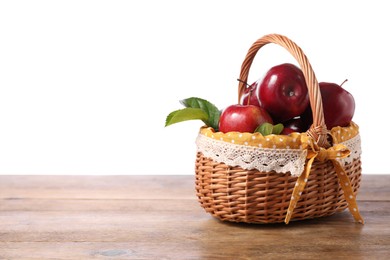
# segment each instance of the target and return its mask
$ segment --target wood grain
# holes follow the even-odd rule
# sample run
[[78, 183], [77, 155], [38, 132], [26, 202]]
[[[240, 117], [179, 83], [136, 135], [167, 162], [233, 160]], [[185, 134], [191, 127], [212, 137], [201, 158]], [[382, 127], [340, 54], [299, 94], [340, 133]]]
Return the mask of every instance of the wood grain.
[[286, 224], [262, 225], [236, 224], [220, 222], [204, 212], [198, 203], [194, 193], [194, 176], [0, 176], [0, 259], [260, 259], [387, 259], [390, 254], [390, 226], [389, 222], [390, 208], [390, 175], [364, 175], [358, 201], [361, 212], [366, 221], [365, 225], [355, 224], [348, 211], [328, 217]]

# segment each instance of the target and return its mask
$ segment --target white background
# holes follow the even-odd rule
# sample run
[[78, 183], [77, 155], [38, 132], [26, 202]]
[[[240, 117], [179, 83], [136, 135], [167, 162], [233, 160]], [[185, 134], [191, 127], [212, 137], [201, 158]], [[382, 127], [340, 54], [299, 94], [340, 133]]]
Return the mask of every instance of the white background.
[[[237, 101], [237, 80], [241, 64], [249, 47], [257, 38], [269, 33], [284, 34], [300, 45], [310, 60], [319, 81], [340, 83], [347, 78], [349, 82], [343, 86], [354, 95], [357, 106], [354, 121], [360, 126], [363, 152], [363, 174], [389, 173], [388, 153], [389, 109], [389, 78], [390, 45], [388, 25], [390, 21], [386, 1], [201, 1], [96, 1], [0, 1], [0, 174], [194, 174], [195, 140], [201, 121], [191, 121], [164, 128], [166, 114], [181, 107], [178, 100], [193, 96], [205, 98], [222, 108]], [[284, 62], [295, 62], [281, 47], [267, 45], [258, 54], [252, 68], [249, 82], [262, 76], [269, 67]]]

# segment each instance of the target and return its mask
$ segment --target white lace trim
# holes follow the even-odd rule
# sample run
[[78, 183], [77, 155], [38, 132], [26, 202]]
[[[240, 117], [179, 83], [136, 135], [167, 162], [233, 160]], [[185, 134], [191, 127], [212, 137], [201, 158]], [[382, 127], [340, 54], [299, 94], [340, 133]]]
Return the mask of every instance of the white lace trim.
[[[197, 150], [205, 156], [217, 162], [226, 164], [230, 166], [238, 166], [246, 170], [256, 169], [263, 172], [267, 172], [274, 171], [278, 173], [285, 173], [290, 172], [292, 176], [299, 176], [303, 172], [306, 160], [307, 150], [305, 149], [282, 149], [260, 148], [251, 146], [239, 145], [225, 142], [207, 137], [201, 134], [199, 134], [196, 140]], [[341, 143], [348, 147], [352, 153], [347, 158], [339, 159], [342, 164], [349, 164], [355, 159], [360, 158], [361, 152], [361, 140], [359, 134], [351, 139]]]
[[256, 169], [263, 172], [275, 171], [279, 173], [285, 173], [289, 172], [294, 176], [299, 176], [304, 169], [305, 162], [306, 160], [307, 150], [295, 149], [282, 149], [260, 148], [249, 146], [239, 145], [225, 142], [210, 138], [199, 133], [196, 142], [198, 149], [204, 156], [212, 159], [217, 162], [226, 164], [230, 166], [238, 166], [244, 169]]
[[360, 157], [362, 152], [361, 149], [361, 138], [359, 134], [354, 137], [346, 141], [340, 143], [346, 146], [351, 152], [351, 154], [347, 157], [343, 159], [339, 159], [340, 162], [345, 165], [345, 164], [349, 164], [353, 162], [353, 160], [361, 158]]

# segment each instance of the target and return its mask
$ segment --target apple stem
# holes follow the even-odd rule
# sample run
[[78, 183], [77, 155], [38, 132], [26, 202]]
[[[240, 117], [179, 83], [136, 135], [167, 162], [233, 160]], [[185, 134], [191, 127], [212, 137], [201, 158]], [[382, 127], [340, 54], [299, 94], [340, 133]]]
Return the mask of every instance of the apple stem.
[[[253, 89], [250, 89], [247, 102], [247, 105], [250, 105], [250, 101]], [[248, 89], [249, 88], [252, 86], [250, 85], [246, 82], [240, 79], [238, 79], [236, 80], [246, 85]]]
[[244, 84], [248, 87], [251, 87], [248, 83], [240, 79], [238, 79], [236, 80]]
[[346, 79], [341, 83], [340, 87], [342, 87], [343, 84], [349, 80], [347, 79]]

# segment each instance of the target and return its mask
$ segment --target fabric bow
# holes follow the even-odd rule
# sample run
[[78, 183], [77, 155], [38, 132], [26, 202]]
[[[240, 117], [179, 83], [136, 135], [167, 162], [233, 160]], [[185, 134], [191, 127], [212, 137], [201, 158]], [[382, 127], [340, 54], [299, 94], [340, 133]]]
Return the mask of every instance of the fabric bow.
[[335, 168], [338, 177], [339, 183], [344, 192], [344, 196], [348, 204], [348, 207], [355, 220], [356, 221], [364, 224], [364, 221], [359, 212], [356, 201], [350, 181], [344, 169], [340, 163], [337, 159], [346, 158], [350, 153], [349, 149], [344, 145], [340, 144], [336, 144], [328, 149], [323, 148], [310, 142], [311, 149], [308, 149], [307, 157], [308, 161], [302, 174], [298, 178], [294, 188], [287, 213], [285, 219], [285, 223], [288, 224], [292, 216], [293, 212], [300, 197], [303, 191], [308, 180], [309, 174], [310, 174], [313, 161], [316, 159], [322, 162], [327, 160], [331, 160]]

